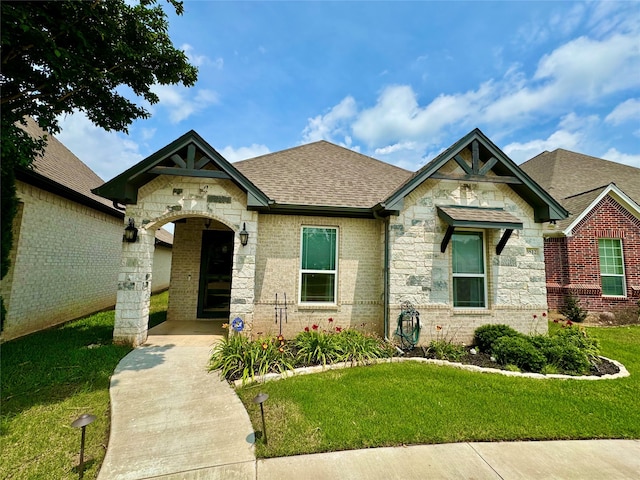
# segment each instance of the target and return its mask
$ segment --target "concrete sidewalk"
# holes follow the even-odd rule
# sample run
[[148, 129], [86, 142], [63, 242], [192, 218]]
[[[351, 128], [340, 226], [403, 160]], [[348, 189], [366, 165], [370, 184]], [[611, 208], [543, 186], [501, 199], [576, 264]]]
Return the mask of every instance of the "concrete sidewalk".
[[212, 346], [224, 334], [208, 322], [166, 322], [151, 330], [147, 344], [134, 350], [121, 361], [113, 374], [110, 390], [112, 405], [110, 438], [107, 452], [98, 480], [178, 479], [193, 480], [215, 479], [262, 480], [311, 479], [379, 480], [458, 479], [608, 479], [623, 480], [640, 479], [640, 440], [606, 440], [444, 444], [359, 450], [261, 460], [256, 461], [254, 453], [254, 434], [246, 411], [231, 387], [206, 369]]

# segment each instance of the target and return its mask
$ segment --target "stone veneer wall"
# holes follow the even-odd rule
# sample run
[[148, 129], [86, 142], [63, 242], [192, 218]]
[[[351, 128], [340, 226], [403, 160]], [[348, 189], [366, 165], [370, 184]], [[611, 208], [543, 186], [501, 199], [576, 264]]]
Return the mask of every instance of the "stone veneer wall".
[[[434, 338], [453, 338], [458, 342], [470, 343], [475, 329], [479, 326], [490, 323], [505, 323], [525, 333], [547, 331], [546, 319], [541, 316], [547, 309], [542, 225], [534, 222], [532, 208], [506, 185], [482, 182], [470, 184], [454, 181], [427, 180], [404, 199], [404, 209], [398, 217], [390, 217], [390, 320], [391, 332], [395, 330], [401, 303], [409, 300], [420, 311], [422, 327], [420, 342], [427, 343]], [[488, 297], [488, 309], [453, 309], [451, 254], [451, 243], [443, 254], [439, 249], [447, 226], [437, 215], [437, 205], [458, 205], [503, 208], [523, 222], [523, 230], [514, 230], [501, 255], [496, 255], [495, 248], [504, 230], [485, 230], [485, 245]], [[446, 166], [450, 172], [454, 171], [454, 161]], [[435, 325], [443, 326], [442, 330], [437, 331]]]
[[14, 227], [14, 242], [10, 270], [0, 284], [0, 289], [7, 311], [2, 339], [9, 339], [77, 318], [114, 305], [116, 298], [116, 282], [122, 245], [122, 220], [21, 182], [17, 182], [18, 195], [22, 204]]
[[[252, 336], [259, 336], [279, 333], [279, 324], [275, 324], [275, 297], [277, 293], [279, 302], [283, 302], [285, 292], [287, 296], [287, 322], [282, 324], [283, 334], [291, 336], [316, 323], [322, 328], [328, 327], [328, 318], [333, 318], [332, 326], [355, 327], [383, 334], [383, 289], [382, 236], [383, 222], [378, 220], [297, 216], [259, 215], [259, 240], [256, 258], [255, 313]], [[298, 303], [299, 296], [301, 233], [302, 226], [338, 227], [338, 285], [337, 304], [333, 306], [306, 306]]]
[[[231, 230], [240, 231], [244, 223], [250, 235], [248, 246], [242, 247], [236, 234], [235, 239], [233, 264], [230, 319], [239, 316], [249, 323], [252, 321], [253, 311], [256, 245], [258, 232], [257, 225], [257, 213], [246, 210], [246, 194], [228, 180], [171, 176], [159, 176], [139, 189], [137, 204], [128, 206], [126, 216], [134, 219], [136, 225], [141, 226], [138, 243], [124, 244], [121, 268], [118, 277], [118, 304], [116, 310], [116, 328], [113, 336], [118, 341], [139, 344], [146, 339], [148, 308], [148, 291], [153, 283], [149, 257], [149, 232], [169, 222], [186, 218], [188, 226], [194, 217], [209, 218]], [[197, 313], [197, 290], [200, 254], [200, 240], [191, 242], [188, 250], [181, 249], [179, 245], [185, 232], [178, 223], [175, 235], [169, 301], [168, 320], [195, 320]], [[199, 264], [196, 269], [184, 260], [189, 256]], [[191, 293], [195, 286], [195, 294]]]

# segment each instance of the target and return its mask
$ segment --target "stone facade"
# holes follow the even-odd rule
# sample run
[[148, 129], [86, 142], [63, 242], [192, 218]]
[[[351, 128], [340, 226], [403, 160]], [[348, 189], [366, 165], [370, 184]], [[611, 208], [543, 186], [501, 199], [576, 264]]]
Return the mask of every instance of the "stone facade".
[[118, 300], [116, 308], [114, 340], [139, 345], [146, 340], [150, 290], [153, 283], [152, 274], [153, 263], [151, 254], [155, 229], [169, 222], [186, 219], [186, 224], [177, 223], [175, 234], [169, 297], [168, 320], [193, 320], [197, 318], [197, 288], [199, 273], [201, 231], [204, 227], [204, 220], [195, 221], [197, 217], [211, 219], [215, 228], [238, 232], [245, 226], [249, 234], [248, 245], [242, 246], [236, 234], [234, 244], [230, 318], [240, 317], [250, 324], [253, 318], [256, 240], [258, 231], [257, 213], [247, 210], [246, 194], [228, 180], [172, 176], [159, 176], [139, 189], [137, 204], [127, 206], [126, 218], [132, 218], [139, 228], [138, 243], [123, 244], [121, 267], [118, 277]]
[[[547, 325], [542, 313], [547, 311], [542, 225], [534, 222], [532, 208], [508, 187], [499, 183], [482, 182], [470, 184], [446, 180], [427, 180], [404, 199], [404, 207], [399, 216], [390, 218], [390, 328], [394, 330], [402, 301], [410, 301], [421, 314], [422, 329], [420, 343], [426, 343], [434, 337], [452, 339], [458, 342], [471, 342], [474, 330], [481, 325], [491, 323], [506, 323], [525, 333], [546, 331]], [[439, 249], [448, 225], [438, 218], [436, 207], [450, 205], [502, 208], [522, 221], [523, 229], [514, 231], [501, 255], [496, 255], [496, 247], [504, 230], [485, 229], [485, 246], [488, 304], [486, 309], [453, 309], [451, 244], [443, 254]], [[454, 162], [450, 162], [442, 170], [456, 173]], [[442, 326], [442, 330], [435, 330], [436, 325]]]

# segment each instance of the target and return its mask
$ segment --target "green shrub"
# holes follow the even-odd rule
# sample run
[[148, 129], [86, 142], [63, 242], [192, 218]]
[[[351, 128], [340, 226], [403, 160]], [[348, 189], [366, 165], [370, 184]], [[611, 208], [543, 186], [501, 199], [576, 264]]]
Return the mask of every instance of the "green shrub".
[[210, 364], [210, 370], [220, 370], [220, 375], [229, 380], [243, 379], [243, 381], [272, 372], [281, 373], [294, 368], [292, 356], [290, 350], [284, 343], [274, 339], [263, 339], [256, 341], [251, 341], [246, 337], [242, 335], [231, 334], [228, 338], [221, 341], [214, 347]]
[[336, 346], [338, 360], [347, 362], [358, 363], [366, 363], [374, 359], [392, 356], [393, 351], [388, 348], [384, 341], [374, 336], [368, 335], [356, 330], [349, 329], [333, 334]]
[[511, 327], [503, 324], [487, 324], [489, 325], [484, 325], [476, 329], [474, 333], [474, 342], [481, 352], [488, 353], [492, 352], [493, 345], [496, 340], [502, 337], [508, 336], [509, 337], [518, 337], [522, 335]]
[[316, 329], [310, 329], [299, 333], [294, 340], [294, 344], [297, 349], [297, 365], [325, 365], [336, 361], [340, 358], [340, 353], [336, 339], [336, 335], [331, 332], [323, 331]]
[[547, 362], [545, 357], [541, 351], [535, 347], [530, 338], [522, 336], [504, 336], [495, 341], [492, 351], [498, 362], [503, 365], [513, 364], [522, 370], [532, 372], [540, 372]]
[[434, 357], [438, 359], [452, 361], [458, 361], [464, 356], [465, 350], [462, 345], [452, 344], [451, 342], [442, 340], [432, 340], [427, 349], [427, 353], [433, 354]]
[[572, 295], [569, 295], [564, 298], [564, 304], [559, 310], [559, 312], [572, 322], [580, 323], [586, 319], [588, 312], [581, 307], [579, 298]]
[[577, 326], [570, 326], [558, 330], [554, 335], [550, 337], [557, 345], [565, 346], [566, 345], [573, 345], [586, 354], [589, 360], [593, 361], [597, 360], [600, 354], [599, 344], [597, 340], [588, 336], [588, 334], [584, 330]]

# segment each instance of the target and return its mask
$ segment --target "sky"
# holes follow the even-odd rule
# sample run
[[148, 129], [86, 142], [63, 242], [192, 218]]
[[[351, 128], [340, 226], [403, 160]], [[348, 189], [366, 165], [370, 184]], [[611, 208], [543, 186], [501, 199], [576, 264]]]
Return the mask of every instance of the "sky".
[[155, 105], [144, 104], [152, 117], [134, 122], [126, 133], [104, 131], [92, 125], [82, 113], [61, 117], [62, 132], [57, 138], [106, 181], [193, 129], [230, 162], [241, 160], [323, 139], [409, 170], [415, 171], [477, 126], [518, 165], [542, 152], [562, 148], [640, 168], [640, 1], [573, 2], [567, 1], [437, 2], [331, 1], [265, 2], [184, 1], [184, 15], [176, 16], [169, 7], [169, 32], [175, 46], [180, 47], [200, 70], [196, 86], [153, 86], [161, 101]]

